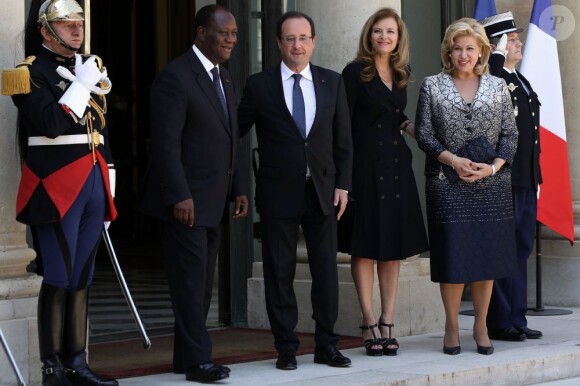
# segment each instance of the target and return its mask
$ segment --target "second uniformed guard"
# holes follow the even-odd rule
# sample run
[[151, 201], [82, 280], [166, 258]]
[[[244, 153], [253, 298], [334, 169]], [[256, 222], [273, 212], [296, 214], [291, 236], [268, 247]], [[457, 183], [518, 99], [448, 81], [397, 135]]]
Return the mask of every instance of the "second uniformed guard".
[[525, 315], [527, 310], [527, 260], [532, 251], [535, 235], [537, 207], [537, 192], [542, 181], [540, 169], [539, 112], [540, 102], [530, 83], [515, 67], [522, 60], [523, 44], [518, 37], [522, 29], [517, 28], [511, 12], [506, 12], [480, 20], [495, 51], [491, 56], [489, 62], [491, 74], [503, 78], [508, 86], [513, 104], [517, 128], [519, 133], [517, 151], [511, 166], [513, 203], [515, 216], [518, 265], [517, 273], [512, 277], [495, 280], [487, 320], [490, 338], [498, 340], [519, 341], [542, 338], [542, 332], [528, 328]]
[[84, 39], [84, 11], [75, 0], [33, 0], [25, 32], [25, 54], [30, 56], [15, 69], [3, 71], [3, 95], [11, 95], [19, 111], [18, 129], [23, 163], [21, 179], [17, 199], [17, 221], [30, 225], [34, 239], [34, 247], [42, 262], [43, 278], [38, 301], [38, 333], [43, 385], [91, 385], [110, 386], [119, 385], [116, 380], [99, 378], [87, 365], [86, 358], [88, 291], [93, 279], [94, 261], [104, 222], [113, 220], [116, 216], [111, 187], [115, 180], [109, 177], [109, 168], [113, 163], [108, 141], [105, 94], [110, 90], [111, 84], [99, 57], [78, 55]]

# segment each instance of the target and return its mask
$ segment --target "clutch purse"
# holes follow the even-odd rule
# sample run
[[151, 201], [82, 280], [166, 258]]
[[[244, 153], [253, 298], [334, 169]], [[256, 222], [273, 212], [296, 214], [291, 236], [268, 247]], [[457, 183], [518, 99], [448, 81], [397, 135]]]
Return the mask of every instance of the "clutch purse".
[[[498, 156], [494, 148], [485, 136], [482, 135], [466, 142], [456, 153], [457, 157], [467, 158], [474, 162], [481, 163], [490, 163]], [[451, 182], [459, 182], [459, 176], [452, 167], [446, 165], [442, 165], [442, 172], [445, 178], [446, 178]]]

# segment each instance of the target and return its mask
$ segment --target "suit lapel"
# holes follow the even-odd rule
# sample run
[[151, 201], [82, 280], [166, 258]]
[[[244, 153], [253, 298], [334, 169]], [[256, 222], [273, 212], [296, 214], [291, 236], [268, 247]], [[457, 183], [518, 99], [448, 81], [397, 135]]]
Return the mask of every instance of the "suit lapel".
[[[217, 115], [228, 133], [231, 133], [230, 126], [224, 112], [220, 101], [211, 79], [196, 54], [195, 54], [191, 48], [188, 52], [188, 56], [190, 60], [192, 70], [196, 75], [196, 79], [199, 87], [209, 100], [215, 110]], [[231, 105], [230, 100], [227, 96], [227, 90], [226, 92], [226, 98], [228, 101], [228, 107]], [[225, 90], [227, 88], [226, 83], [222, 81]], [[229, 84], [231, 88], [231, 80]]]
[[400, 92], [393, 83], [393, 89], [391, 90], [384, 84], [377, 74], [369, 83], [369, 87], [374, 91], [370, 95], [380, 95], [380, 98], [376, 102], [381, 105], [388, 107], [388, 108], [395, 107], [403, 110], [401, 97]]
[[314, 120], [308, 136], [317, 128], [319, 123], [321, 114], [322, 108], [326, 99], [327, 85], [327, 81], [319, 67], [312, 65], [310, 65], [313, 78], [314, 87], [315, 91], [316, 105], [316, 111]]
[[286, 103], [282, 81], [281, 70], [280, 64], [273, 68], [271, 75], [271, 80], [269, 88], [273, 92], [273, 96], [272, 100], [274, 101], [278, 100], [283, 107], [281, 109], [286, 116], [286, 118], [292, 125], [296, 134], [302, 139], [302, 135], [300, 130], [295, 123], [292, 113], [288, 108]]
[[[451, 75], [447, 74], [443, 74], [443, 80], [445, 89], [449, 90], [449, 93], [454, 96], [451, 99], [452, 105], [456, 108], [467, 113], [469, 113], [471, 110], [461, 95], [454, 83]], [[483, 75], [480, 79], [480, 84], [473, 99], [472, 104], [473, 106], [473, 101], [478, 97], [479, 89], [482, 85], [481, 83], [484, 82]]]
[[222, 84], [225, 94], [229, 115], [228, 130], [231, 134], [233, 127], [237, 126], [237, 120], [236, 97], [233, 82], [228, 71], [224, 67], [220, 65], [220, 76]]

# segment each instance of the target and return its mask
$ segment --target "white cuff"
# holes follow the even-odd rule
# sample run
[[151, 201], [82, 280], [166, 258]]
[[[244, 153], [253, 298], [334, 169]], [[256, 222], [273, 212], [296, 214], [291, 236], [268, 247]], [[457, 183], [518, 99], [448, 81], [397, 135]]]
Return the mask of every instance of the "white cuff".
[[90, 91], [81, 83], [75, 80], [68, 88], [62, 97], [60, 98], [59, 103], [68, 107], [77, 117], [81, 118], [84, 116], [90, 97]]
[[109, 166], [108, 172], [109, 176], [109, 180], [111, 196], [114, 198], [115, 197], [116, 181], [116, 171], [114, 168], [114, 167]]

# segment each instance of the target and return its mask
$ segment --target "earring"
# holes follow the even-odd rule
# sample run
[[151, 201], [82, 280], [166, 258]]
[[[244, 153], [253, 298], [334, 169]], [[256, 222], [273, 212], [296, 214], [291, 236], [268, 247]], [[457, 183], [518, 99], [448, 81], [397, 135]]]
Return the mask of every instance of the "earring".
[[483, 57], [482, 56], [481, 52], [479, 55], [479, 58]]

